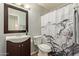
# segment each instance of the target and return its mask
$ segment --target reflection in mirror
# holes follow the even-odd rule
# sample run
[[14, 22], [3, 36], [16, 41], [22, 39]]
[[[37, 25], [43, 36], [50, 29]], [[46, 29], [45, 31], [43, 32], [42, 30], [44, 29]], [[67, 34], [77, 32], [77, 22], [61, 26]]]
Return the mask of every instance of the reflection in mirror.
[[26, 13], [25, 12], [21, 12], [21, 11], [10, 8], [8, 8], [8, 30], [12, 31], [15, 30], [26, 30]]
[[19, 30], [18, 21], [18, 16], [13, 15], [9, 15], [8, 20], [9, 18], [8, 23], [8, 30]]

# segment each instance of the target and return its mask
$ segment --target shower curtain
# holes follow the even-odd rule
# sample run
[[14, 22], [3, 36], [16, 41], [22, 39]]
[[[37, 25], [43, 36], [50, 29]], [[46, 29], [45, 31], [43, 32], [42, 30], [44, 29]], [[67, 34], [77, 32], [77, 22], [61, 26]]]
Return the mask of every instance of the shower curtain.
[[[58, 46], [60, 46], [64, 49], [71, 46], [72, 44], [73, 46], [74, 40], [74, 36], [75, 38], [74, 33], [75, 33], [74, 30], [75, 32], [74, 25], [74, 20], [73, 22], [74, 18], [74, 4], [70, 4], [54, 11], [50, 12], [46, 14], [41, 17], [41, 34], [44, 35], [44, 34], [49, 35], [53, 37], [54, 37], [55, 40], [53, 41], [58, 44], [60, 45]], [[78, 28], [78, 27], [79, 26], [75, 27]], [[77, 37], [79, 37], [78, 35]]]

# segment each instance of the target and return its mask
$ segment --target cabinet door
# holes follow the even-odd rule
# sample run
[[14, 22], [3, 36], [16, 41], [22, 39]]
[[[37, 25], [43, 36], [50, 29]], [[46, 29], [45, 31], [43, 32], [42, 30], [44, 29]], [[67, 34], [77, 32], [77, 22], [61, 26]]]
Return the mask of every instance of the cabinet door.
[[7, 55], [10, 56], [20, 56], [20, 44], [15, 43], [7, 41]]
[[21, 44], [22, 48], [21, 46], [21, 55], [24, 56], [30, 56], [30, 39], [27, 40]]

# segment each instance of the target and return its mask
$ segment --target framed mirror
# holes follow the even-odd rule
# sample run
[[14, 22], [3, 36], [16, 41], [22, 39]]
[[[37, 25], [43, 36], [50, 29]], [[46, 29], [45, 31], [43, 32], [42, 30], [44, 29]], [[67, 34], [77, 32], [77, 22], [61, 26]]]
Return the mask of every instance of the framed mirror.
[[4, 4], [4, 33], [19, 33], [26, 32], [27, 31], [28, 33], [28, 12], [26, 10], [13, 6], [8, 4]]

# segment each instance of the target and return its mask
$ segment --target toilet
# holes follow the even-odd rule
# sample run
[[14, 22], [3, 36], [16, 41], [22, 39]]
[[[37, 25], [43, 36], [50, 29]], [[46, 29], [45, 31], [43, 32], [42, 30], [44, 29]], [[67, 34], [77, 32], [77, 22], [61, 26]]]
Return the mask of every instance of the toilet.
[[45, 43], [42, 43], [42, 36], [40, 35], [38, 36], [34, 36], [34, 43], [38, 48], [39, 49], [38, 56], [48, 56], [48, 54], [51, 50], [51, 47]]

